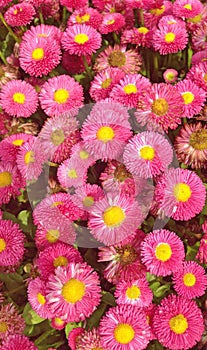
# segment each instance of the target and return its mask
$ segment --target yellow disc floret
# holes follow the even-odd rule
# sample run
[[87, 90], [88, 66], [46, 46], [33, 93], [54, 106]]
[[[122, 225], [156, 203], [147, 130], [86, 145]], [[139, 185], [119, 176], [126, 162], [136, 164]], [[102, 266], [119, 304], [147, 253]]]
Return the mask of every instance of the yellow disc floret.
[[76, 279], [73, 278], [71, 279], [63, 285], [62, 290], [61, 292], [64, 299], [69, 303], [75, 304], [77, 302], [81, 300], [85, 294], [85, 288], [86, 288], [84, 283]]
[[191, 191], [190, 186], [184, 183], [179, 183], [175, 185], [174, 188], [173, 192], [176, 199], [180, 202], [184, 202], [188, 201], [191, 196]]
[[6, 248], [6, 243], [4, 239], [2, 238], [0, 238], [0, 253], [4, 251]]
[[4, 171], [5, 172], [1, 172], [0, 175], [0, 188], [5, 187], [11, 185], [12, 181], [12, 176], [10, 172]]
[[104, 223], [109, 227], [117, 227], [122, 224], [125, 218], [125, 214], [122, 208], [118, 206], [113, 206], [109, 207], [104, 211], [103, 216]]
[[170, 32], [168, 33], [166, 33], [165, 36], [165, 41], [168, 43], [172, 43], [175, 39], [176, 35], [174, 33]]
[[45, 299], [44, 295], [43, 295], [40, 293], [37, 294], [37, 299], [40, 304], [43, 305], [46, 303], [46, 299]]
[[110, 141], [114, 138], [115, 134], [113, 129], [111, 127], [107, 126], [104, 126], [102, 127], [97, 131], [96, 136], [98, 140], [103, 142], [106, 143], [109, 141]]
[[137, 93], [137, 89], [136, 85], [132, 84], [129, 84], [125, 86], [124, 87], [123, 89], [125, 93], [129, 95], [130, 94], [135, 93], [133, 94]]
[[136, 299], [140, 297], [141, 295], [141, 293], [140, 288], [135, 285], [132, 286], [127, 288], [126, 292], [126, 296], [130, 299]]
[[169, 107], [167, 101], [163, 98], [159, 98], [155, 100], [154, 100], [151, 106], [151, 109], [153, 113], [159, 116], [161, 116], [165, 115], [168, 111]]
[[16, 93], [14, 93], [13, 96], [13, 101], [19, 104], [24, 104], [25, 100], [25, 94], [18, 92]]
[[77, 34], [74, 39], [74, 41], [78, 44], [82, 45], [86, 43], [89, 39], [88, 35], [87, 35], [84, 33], [79, 33], [81, 34]]
[[135, 332], [132, 326], [128, 324], [122, 323], [117, 325], [114, 331], [114, 337], [117, 342], [121, 344], [128, 344], [134, 339], [135, 333]]
[[151, 160], [153, 160], [155, 155], [155, 151], [153, 147], [149, 146], [145, 146], [141, 148], [139, 152], [140, 157], [144, 159], [145, 160], [153, 161]]
[[188, 327], [188, 323], [187, 320], [183, 314], [179, 314], [176, 316], [171, 318], [169, 322], [170, 328], [175, 334], [184, 334]]
[[192, 103], [195, 97], [193, 93], [189, 92], [185, 92], [182, 94], [182, 98], [183, 98], [185, 104], [188, 104]]
[[187, 274], [184, 274], [183, 278], [183, 282], [185, 286], [190, 287], [194, 286], [196, 282], [196, 278], [194, 274], [190, 273], [185, 273]]
[[55, 91], [54, 94], [54, 98], [55, 102], [57, 102], [59, 104], [63, 104], [68, 100], [69, 96], [69, 92], [65, 89], [59, 89]]
[[167, 243], [161, 243], [157, 245], [155, 251], [155, 255], [157, 259], [163, 262], [165, 262], [169, 260], [171, 258], [172, 252], [170, 245]]
[[42, 60], [44, 57], [44, 52], [43, 48], [37, 48], [33, 50], [32, 53], [32, 58], [37, 61]]

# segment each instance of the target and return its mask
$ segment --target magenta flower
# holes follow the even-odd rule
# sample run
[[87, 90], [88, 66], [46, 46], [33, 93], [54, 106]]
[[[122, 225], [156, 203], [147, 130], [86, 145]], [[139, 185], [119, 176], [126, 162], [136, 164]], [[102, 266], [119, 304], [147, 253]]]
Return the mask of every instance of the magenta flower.
[[24, 235], [18, 224], [11, 222], [13, 221], [7, 220], [0, 220], [0, 265], [3, 266], [9, 266], [18, 264], [22, 259], [23, 258], [24, 250]]

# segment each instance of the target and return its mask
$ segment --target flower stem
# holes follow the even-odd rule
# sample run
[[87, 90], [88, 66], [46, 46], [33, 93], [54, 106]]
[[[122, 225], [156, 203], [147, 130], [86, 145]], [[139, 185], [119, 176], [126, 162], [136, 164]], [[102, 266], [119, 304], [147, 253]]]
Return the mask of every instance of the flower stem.
[[6, 22], [1, 12], [0, 14], [0, 19], [4, 25], [7, 29], [10, 34], [14, 39], [17, 43], [20, 43], [20, 38], [17, 37], [11, 28]]
[[43, 24], [44, 24], [44, 20], [43, 15], [41, 10], [39, 10], [39, 15], [40, 23]]
[[115, 43], [120, 44], [120, 42], [119, 38], [115, 32], [113, 32], [113, 36]]
[[84, 55], [82, 56], [85, 69], [88, 76], [90, 80], [92, 80], [92, 76], [90, 68], [89, 68], [87, 60], [85, 56]]
[[67, 10], [65, 6], [63, 7], [62, 16], [62, 24], [65, 25], [67, 21]]
[[138, 13], [138, 10], [136, 9], [133, 10], [134, 14], [135, 22], [135, 27], [139, 27]]
[[8, 64], [5, 57], [1, 51], [0, 52], [0, 58], [5, 65], [9, 65]]
[[144, 20], [143, 9], [140, 9], [139, 12], [139, 18], [140, 26], [142, 26], [143, 28], [144, 24]]

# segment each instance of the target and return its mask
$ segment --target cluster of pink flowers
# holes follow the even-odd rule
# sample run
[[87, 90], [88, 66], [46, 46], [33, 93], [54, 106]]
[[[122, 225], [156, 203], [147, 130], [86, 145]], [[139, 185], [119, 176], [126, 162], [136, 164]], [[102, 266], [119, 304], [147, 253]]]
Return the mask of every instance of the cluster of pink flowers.
[[[0, 162], [0, 279], [0, 349], [5, 350], [23, 349], [28, 350], [46, 349], [52, 350], [62, 345], [71, 350], [130, 350], [159, 349], [186, 350], [205, 345], [206, 318], [207, 256], [207, 206], [206, 202], [207, 134], [206, 118], [207, 78], [207, 6], [199, 0], [91, 0], [34, 0], [0, 1], [0, 20], [5, 36], [0, 55]], [[15, 287], [10, 289], [14, 277]]]

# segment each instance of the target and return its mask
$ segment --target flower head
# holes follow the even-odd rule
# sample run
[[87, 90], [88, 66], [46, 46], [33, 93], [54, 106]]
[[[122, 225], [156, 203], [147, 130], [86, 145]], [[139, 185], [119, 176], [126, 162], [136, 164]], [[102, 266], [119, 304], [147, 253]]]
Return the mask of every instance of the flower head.
[[14, 350], [18, 349], [31, 350], [38, 350], [34, 343], [29, 340], [28, 337], [25, 336], [21, 334], [10, 334], [5, 340], [2, 345], [2, 349], [7, 350]]
[[2, 161], [8, 161], [12, 163], [16, 162], [17, 155], [22, 145], [30, 140], [34, 138], [34, 136], [30, 134], [23, 133], [19, 133], [17, 134], [13, 134], [7, 137], [0, 142], [0, 157]]
[[176, 16], [186, 18], [193, 18], [199, 15], [201, 12], [203, 8], [203, 6], [200, 0], [176, 0], [173, 5], [173, 12], [175, 15]]
[[138, 46], [145, 47], [149, 47], [149, 49], [152, 45], [152, 43], [153, 31], [148, 29], [147, 27], [142, 26], [140, 27], [135, 27], [131, 29], [127, 29], [124, 31], [123, 31], [121, 39], [122, 44], [128, 44], [130, 43]]
[[173, 83], [177, 80], [178, 72], [174, 69], [168, 69], [163, 73], [163, 77], [166, 83]]
[[22, 38], [22, 40], [24, 40], [26, 42], [33, 40], [37, 40], [42, 37], [48, 39], [48, 42], [51, 42], [53, 40], [60, 44], [61, 37], [62, 35], [62, 31], [57, 27], [53, 25], [41, 24], [36, 26], [31, 26], [30, 29], [25, 32]]
[[22, 334], [25, 327], [25, 323], [23, 317], [19, 315], [18, 311], [13, 304], [7, 304], [5, 305], [1, 304], [0, 309], [0, 341], [6, 340], [9, 335], [14, 334]]
[[120, 13], [119, 13], [113, 12], [115, 13], [105, 13], [103, 16], [102, 22], [99, 28], [100, 33], [103, 34], [107, 34], [112, 32], [116, 32], [121, 30], [121, 28], [123, 28], [125, 24], [125, 20], [124, 16]]
[[85, 7], [74, 11], [69, 18], [67, 23], [69, 27], [70, 26], [76, 24], [82, 24], [89, 25], [95, 29], [98, 30], [101, 24], [103, 16], [102, 15], [98, 10], [90, 7]]
[[[86, 331], [80, 333], [79, 336], [76, 336], [76, 347], [73, 349], [71, 346], [72, 350], [85, 350], [85, 349], [89, 350], [98, 349], [104, 350], [106, 349], [101, 346], [101, 341], [100, 337], [99, 330], [98, 328], [93, 328], [92, 330], [88, 331], [84, 330]], [[70, 346], [70, 343], [69, 344]]]
[[60, 3], [61, 5], [66, 7], [68, 11], [72, 12], [72, 10], [76, 10], [82, 8], [83, 8], [88, 5], [88, 0], [60, 0]]
[[4, 17], [6, 21], [10, 26], [14, 27], [19, 26], [23, 26], [29, 24], [32, 20], [33, 19], [36, 12], [33, 6], [29, 3], [23, 2], [25, 3], [17, 4], [16, 4], [12, 6], [5, 12]]
[[201, 88], [207, 92], [207, 62], [205, 61], [204, 61], [192, 66], [192, 67], [187, 74], [186, 78], [191, 80]]
[[19, 226], [19, 225], [9, 220], [0, 220], [0, 265], [3, 266], [9, 266], [18, 264], [23, 257], [24, 251], [24, 235]]
[[7, 203], [9, 203], [10, 199], [15, 196], [20, 194], [20, 188], [22, 188], [25, 184], [16, 166], [9, 162], [0, 162], [0, 204]]

